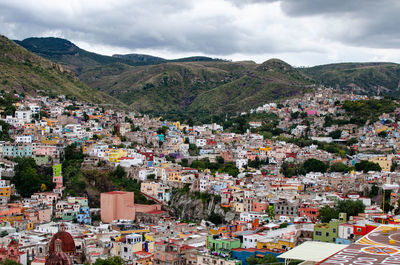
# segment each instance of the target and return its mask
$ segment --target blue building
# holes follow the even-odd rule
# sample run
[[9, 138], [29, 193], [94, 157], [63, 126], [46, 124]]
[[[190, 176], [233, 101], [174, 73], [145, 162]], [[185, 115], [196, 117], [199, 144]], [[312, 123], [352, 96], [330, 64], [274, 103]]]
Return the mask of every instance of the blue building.
[[76, 218], [77, 218], [77, 222], [80, 223], [86, 224], [90, 225], [92, 222], [90, 215], [90, 208], [88, 207], [80, 207], [79, 212]]
[[[261, 258], [266, 255], [271, 255], [275, 257], [283, 253], [279, 252], [275, 252], [269, 251], [265, 249], [261, 249], [249, 248], [250, 249], [242, 248], [235, 248], [237, 249], [232, 249], [232, 252], [231, 257], [235, 259], [242, 261], [242, 265], [248, 265], [247, 260], [248, 257], [252, 256], [256, 256], [257, 258]], [[283, 262], [283, 259], [278, 259], [279, 262]]]

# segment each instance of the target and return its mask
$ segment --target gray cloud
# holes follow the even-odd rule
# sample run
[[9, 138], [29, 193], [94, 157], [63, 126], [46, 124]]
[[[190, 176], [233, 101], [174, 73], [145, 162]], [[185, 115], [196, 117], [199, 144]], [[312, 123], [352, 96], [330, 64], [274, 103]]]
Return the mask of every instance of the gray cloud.
[[122, 47], [133, 51], [138, 50], [167, 51], [171, 53], [197, 53], [228, 57], [233, 56], [254, 58], [258, 56], [286, 56], [296, 62], [304, 60], [306, 54], [313, 64], [313, 56], [319, 62], [325, 58], [345, 61], [351, 53], [346, 51], [355, 51], [354, 47], [359, 47], [360, 51], [352, 58], [358, 58], [362, 55], [369, 61], [376, 53], [382, 58], [388, 54], [385, 49], [389, 49], [394, 56], [393, 60], [400, 60], [399, 50], [400, 32], [397, 28], [400, 23], [400, 2], [396, 0], [333, 0], [205, 0], [201, 1], [189, 0], [124, 0], [116, 1], [106, 0], [66, 1], [26, 0], [1, 0], [0, 5], [0, 32], [11, 38], [20, 39], [33, 36], [59, 36], [75, 41], [115, 47]]

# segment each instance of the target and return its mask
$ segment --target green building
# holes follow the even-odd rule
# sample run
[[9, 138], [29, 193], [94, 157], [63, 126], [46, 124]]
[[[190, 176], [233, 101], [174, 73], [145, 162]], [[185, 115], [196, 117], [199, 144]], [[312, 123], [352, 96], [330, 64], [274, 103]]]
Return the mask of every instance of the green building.
[[64, 210], [62, 214], [62, 220], [65, 221], [72, 221], [76, 218], [77, 218], [78, 213], [71, 210]]
[[61, 176], [62, 172], [62, 164], [54, 164], [53, 167], [53, 176]]
[[235, 238], [226, 238], [219, 235], [209, 235], [207, 239], [207, 244], [208, 248], [212, 251], [216, 251], [218, 253], [226, 253], [226, 254], [230, 253], [233, 248], [239, 248], [241, 247], [241, 243], [239, 239]]
[[347, 214], [345, 213], [339, 213], [339, 219], [333, 219], [328, 223], [316, 224], [314, 227], [313, 241], [318, 241], [331, 243], [335, 243], [336, 239], [338, 236], [339, 225], [346, 222], [347, 220]]

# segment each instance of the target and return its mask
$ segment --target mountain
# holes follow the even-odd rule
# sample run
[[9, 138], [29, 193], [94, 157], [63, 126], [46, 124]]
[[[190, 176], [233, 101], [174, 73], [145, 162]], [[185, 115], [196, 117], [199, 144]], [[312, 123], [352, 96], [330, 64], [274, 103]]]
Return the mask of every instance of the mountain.
[[154, 65], [134, 67], [122, 64], [110, 64], [105, 66], [93, 68], [80, 75], [81, 80], [122, 101], [139, 111], [159, 114], [184, 112], [198, 115], [199, 112], [212, 113], [233, 112], [244, 111], [273, 99], [302, 94], [313, 82], [293, 67], [277, 59], [272, 59], [260, 65], [253, 62], [182, 62], [166, 63]]
[[73, 71], [78, 75], [85, 71], [86, 69], [113, 63], [121, 63], [133, 66], [150, 65], [168, 62], [178, 62], [201, 61], [210, 61], [219, 60], [206, 57], [199, 56], [195, 57], [182, 58], [173, 60], [169, 60], [162, 58], [148, 55], [138, 54], [128, 54], [124, 55], [116, 54], [112, 56], [106, 56], [87, 51], [80, 48], [68, 40], [60, 38], [48, 37], [39, 38], [34, 37], [28, 38], [21, 41], [16, 40], [15, 42], [30, 51], [40, 56], [67, 67]]
[[62, 94], [72, 96], [82, 100], [98, 103], [108, 103], [122, 105], [119, 101], [90, 87], [81, 81], [69, 70], [53, 62], [42, 58], [28, 51], [24, 48], [18, 45], [4, 36], [0, 35], [0, 89], [8, 91], [13, 90], [30, 94], [36, 94], [53, 95]]
[[105, 56], [83, 50], [67, 40], [55, 38], [30, 38], [17, 43], [33, 52], [60, 64], [76, 73], [81, 81], [121, 101], [139, 111], [161, 115], [173, 118], [207, 115], [228, 112], [242, 112], [269, 101], [297, 95], [309, 90], [314, 85], [319, 83], [343, 90], [352, 89], [356, 92], [375, 95], [379, 92], [387, 95], [400, 96], [399, 82], [400, 78], [400, 65], [391, 63], [349, 63], [324, 65], [306, 68], [294, 68], [288, 64], [278, 59], [271, 59], [260, 65], [250, 61], [231, 62], [199, 56], [170, 60], [154, 56], [139, 54], [133, 54]]
[[300, 71], [323, 84], [329, 86], [340, 89], [349, 90], [353, 89], [355, 93], [359, 93], [371, 95], [377, 95], [379, 90], [382, 95], [388, 95], [397, 97], [400, 96], [400, 65], [393, 63], [345, 63], [331, 64], [299, 69]]

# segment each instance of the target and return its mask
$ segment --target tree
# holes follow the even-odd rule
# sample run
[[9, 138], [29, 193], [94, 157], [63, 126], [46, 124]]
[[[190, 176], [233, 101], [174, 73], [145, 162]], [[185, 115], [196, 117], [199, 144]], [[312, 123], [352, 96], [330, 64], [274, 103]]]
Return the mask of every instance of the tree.
[[347, 145], [351, 146], [352, 145], [359, 143], [358, 142], [357, 138], [354, 137], [352, 138], [347, 141]]
[[4, 259], [6, 260], [0, 262], [1, 265], [21, 265], [21, 263], [11, 260], [7, 259]]
[[306, 173], [311, 172], [322, 172], [322, 173], [326, 172], [328, 167], [326, 163], [317, 159], [312, 158], [307, 160], [306, 160], [303, 165], [303, 167], [306, 172]]
[[257, 258], [256, 256], [249, 256], [246, 260], [249, 265], [264, 264], [273, 264], [278, 262], [278, 259], [272, 255], [268, 254], [261, 258]]
[[349, 168], [350, 169], [348, 166], [341, 162], [337, 162], [333, 163], [330, 167], [330, 171], [333, 172], [349, 172]]
[[284, 162], [283, 162], [281, 166], [280, 173], [281, 173], [286, 177], [290, 178], [298, 174], [298, 165], [294, 163], [290, 163], [286, 161]]
[[335, 208], [338, 212], [338, 213], [343, 212], [344, 212], [347, 214], [347, 218], [349, 218], [351, 216], [357, 216], [359, 213], [363, 213], [365, 209], [365, 206], [361, 200], [355, 200], [357, 201], [349, 200], [341, 200], [343, 201], [339, 201]]
[[42, 183], [40, 188], [41, 192], [45, 192], [47, 190], [47, 186], [43, 183]]
[[382, 131], [378, 133], [378, 136], [382, 138], [386, 138], [388, 134], [386, 131]]
[[18, 163], [15, 168], [15, 175], [11, 181], [15, 186], [18, 192], [24, 197], [30, 197], [34, 193], [39, 191], [42, 183], [46, 185], [46, 187], [53, 187], [54, 185], [52, 182], [52, 170], [45, 170], [45, 168], [39, 168], [33, 158], [17, 158], [13, 160]]
[[370, 192], [369, 193], [369, 197], [372, 198], [378, 195], [379, 193], [379, 188], [377, 184], [375, 183], [374, 183], [371, 188]]
[[338, 202], [336, 206], [334, 208], [327, 206], [325, 206], [319, 209], [319, 216], [318, 218], [322, 221], [320, 222], [326, 223], [333, 219], [337, 219], [340, 213], [342, 212], [347, 214], [347, 219], [351, 216], [356, 216], [360, 213], [363, 213], [365, 209], [365, 206], [362, 201], [358, 200], [357, 201], [349, 200], [343, 200]]
[[219, 156], [217, 156], [217, 163], [220, 164], [224, 164], [224, 162], [225, 162], [223, 157]]
[[228, 174], [234, 177], [238, 177], [237, 176], [239, 173], [239, 169], [232, 163], [227, 163], [220, 171]]
[[342, 130], [336, 130], [331, 132], [330, 131], [329, 136], [332, 137], [333, 139], [337, 139], [341, 138], [342, 132]]
[[356, 171], [364, 171], [362, 172], [366, 173], [370, 171], [378, 171], [380, 172], [382, 170], [379, 164], [373, 162], [367, 161], [364, 160], [359, 163], [356, 163], [355, 165]]
[[291, 112], [291, 119], [297, 119], [300, 113], [297, 111], [295, 112]]
[[120, 179], [124, 177], [125, 176], [125, 172], [124, 168], [119, 165], [118, 165], [114, 171], [113, 170], [112, 175]]
[[98, 258], [94, 263], [94, 265], [125, 265], [125, 263], [123, 259], [119, 256], [112, 256], [114, 257], [109, 257], [105, 259]]
[[322, 223], [328, 223], [331, 219], [335, 219], [338, 217], [338, 213], [335, 208], [329, 207], [331, 206], [325, 206], [319, 209], [319, 214], [318, 218], [320, 219]]

